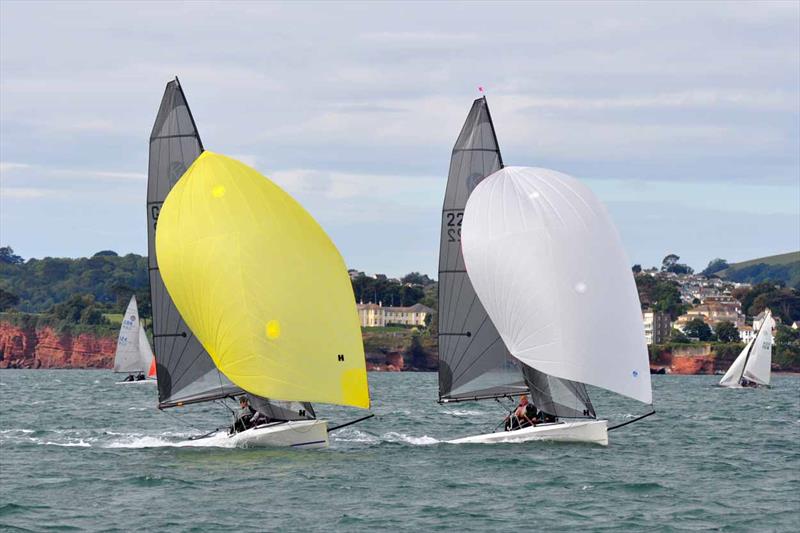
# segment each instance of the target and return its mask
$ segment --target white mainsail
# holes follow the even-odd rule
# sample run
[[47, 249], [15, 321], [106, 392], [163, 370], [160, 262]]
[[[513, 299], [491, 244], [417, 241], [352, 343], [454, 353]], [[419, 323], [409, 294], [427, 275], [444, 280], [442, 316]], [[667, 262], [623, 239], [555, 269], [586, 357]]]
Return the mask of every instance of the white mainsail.
[[648, 404], [652, 403], [649, 363], [638, 295], [628, 260], [617, 232], [603, 205], [587, 187], [568, 175], [547, 169], [519, 167], [506, 167], [486, 178], [473, 191], [466, 206], [462, 227], [462, 247], [467, 271], [479, 298], [513, 356], [539, 371], [561, 378], [601, 387]]
[[125, 373], [133, 373], [142, 372], [149, 368], [149, 360], [145, 366], [143, 356], [140, 350], [141, 328], [138, 312], [138, 308], [135, 296], [132, 296], [124, 314], [118, 337], [117, 347], [115, 355], [114, 366], [114, 372]]
[[757, 335], [749, 357], [745, 366], [743, 377], [752, 382], [762, 385], [769, 385], [771, 374], [771, 358], [773, 341], [772, 330], [775, 324], [770, 311], [766, 310], [766, 315]]

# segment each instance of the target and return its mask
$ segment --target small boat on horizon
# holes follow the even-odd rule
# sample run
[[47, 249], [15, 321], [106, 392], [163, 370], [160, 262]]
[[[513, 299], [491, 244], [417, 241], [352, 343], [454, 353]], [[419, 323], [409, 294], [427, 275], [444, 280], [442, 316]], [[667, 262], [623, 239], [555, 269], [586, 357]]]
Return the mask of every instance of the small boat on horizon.
[[771, 369], [773, 340], [772, 329], [776, 326], [770, 310], [766, 308], [764, 318], [756, 334], [746, 345], [723, 376], [718, 385], [727, 388], [746, 388], [769, 387], [771, 376]]
[[113, 369], [114, 373], [127, 373], [128, 375], [124, 380], [116, 382], [116, 384], [126, 384], [155, 383], [156, 379], [156, 365], [154, 355], [145, 331], [139, 317], [137, 301], [133, 294], [125, 311], [118, 336]]

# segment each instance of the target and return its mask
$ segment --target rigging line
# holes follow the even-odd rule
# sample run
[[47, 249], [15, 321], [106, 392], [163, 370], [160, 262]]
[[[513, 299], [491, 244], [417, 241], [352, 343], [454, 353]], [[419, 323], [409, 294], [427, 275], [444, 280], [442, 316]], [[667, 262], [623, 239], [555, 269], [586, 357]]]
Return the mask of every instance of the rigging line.
[[650, 412], [633, 419], [620, 424], [615, 425], [611, 427], [607, 428], [607, 431], [611, 431], [615, 429], [620, 428], [629, 424], [633, 423], [650, 416], [656, 413], [654, 409]]

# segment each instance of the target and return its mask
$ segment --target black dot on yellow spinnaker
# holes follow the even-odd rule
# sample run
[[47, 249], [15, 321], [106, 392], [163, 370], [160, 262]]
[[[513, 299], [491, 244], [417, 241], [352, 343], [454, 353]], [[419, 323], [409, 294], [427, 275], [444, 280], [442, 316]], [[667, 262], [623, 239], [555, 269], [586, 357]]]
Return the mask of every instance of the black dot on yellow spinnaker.
[[[179, 312], [219, 368], [232, 382], [252, 394], [277, 399], [341, 404], [369, 408], [369, 399], [363, 346], [352, 288], [344, 261], [332, 241], [307, 211], [286, 192], [252, 168], [236, 160], [207, 151], [198, 157], [169, 193], [160, 212], [155, 246], [164, 283]], [[345, 361], [338, 361], [335, 354], [349, 354]]]

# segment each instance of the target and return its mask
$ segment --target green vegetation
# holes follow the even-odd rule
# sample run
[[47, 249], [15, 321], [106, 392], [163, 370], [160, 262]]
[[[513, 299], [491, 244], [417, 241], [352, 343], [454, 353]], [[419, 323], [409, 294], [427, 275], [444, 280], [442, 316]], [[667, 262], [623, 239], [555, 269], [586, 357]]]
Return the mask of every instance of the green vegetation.
[[800, 370], [800, 330], [795, 330], [785, 325], [779, 325], [775, 337], [775, 344], [773, 356], [773, 362], [777, 364], [782, 368]]
[[714, 340], [714, 333], [708, 324], [706, 324], [704, 320], [700, 318], [694, 318], [687, 323], [683, 329], [685, 335], [690, 338], [695, 338], [701, 341], [707, 341]]
[[791, 324], [795, 321], [800, 320], [800, 293], [797, 289], [783, 287], [770, 283], [761, 283], [748, 289], [744, 288], [733, 290], [733, 296], [741, 302], [743, 312], [750, 316], [756, 316], [768, 307], [775, 317], [779, 317], [784, 324]]
[[729, 265], [724, 269], [717, 271], [716, 275], [731, 281], [755, 284], [766, 282], [780, 282], [792, 288], [800, 289], [800, 251], [750, 260]]
[[648, 308], [658, 311], [668, 313], [673, 321], [686, 311], [686, 307], [681, 301], [679, 287], [676, 282], [669, 280], [660, 280], [646, 274], [634, 276], [641, 304], [644, 308]]
[[719, 272], [729, 267], [729, 265], [725, 259], [716, 258], [710, 261], [708, 265], [701, 273], [706, 276], [710, 276]]
[[695, 271], [692, 268], [685, 264], [678, 263], [680, 256], [673, 254], [668, 254], [662, 261], [661, 272], [669, 272], [677, 274], [691, 274]]
[[715, 332], [717, 339], [721, 342], [738, 342], [740, 338], [738, 330], [734, 323], [727, 321], [723, 321], [716, 324]]
[[19, 298], [16, 308], [21, 311], [36, 313], [49, 311], [54, 305], [63, 303], [76, 295], [91, 295], [97, 304], [107, 306], [117, 312], [126, 305], [132, 294], [136, 294], [141, 314], [149, 314], [149, 284], [146, 258], [135, 254], [129, 254], [121, 257], [110, 251], [101, 252], [90, 258], [55, 258], [31, 259], [25, 262], [8, 247], [0, 249], [0, 289]]

